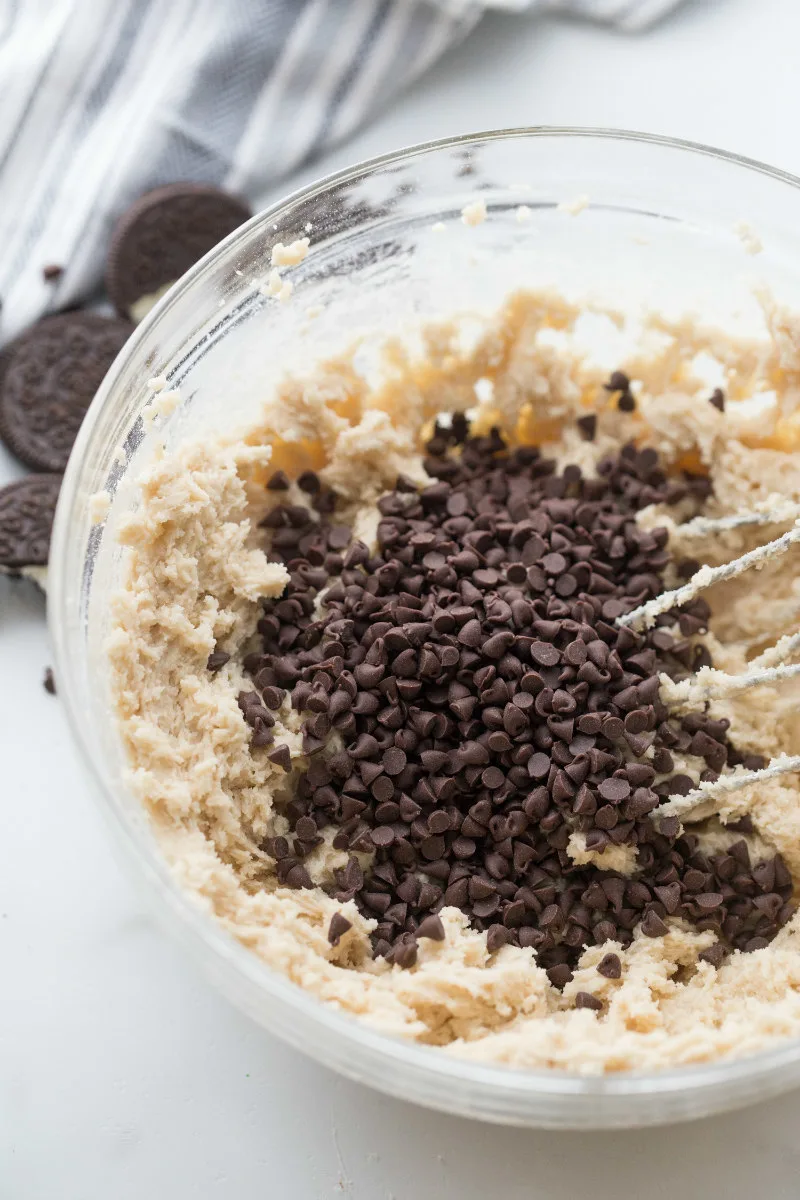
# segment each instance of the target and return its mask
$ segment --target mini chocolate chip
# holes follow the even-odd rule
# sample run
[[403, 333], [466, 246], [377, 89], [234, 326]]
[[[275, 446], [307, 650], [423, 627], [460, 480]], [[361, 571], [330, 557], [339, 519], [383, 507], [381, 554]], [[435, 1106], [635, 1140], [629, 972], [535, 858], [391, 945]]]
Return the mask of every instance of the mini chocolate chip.
[[659, 901], [663, 904], [666, 911], [669, 915], [676, 913], [680, 905], [681, 897], [681, 885], [677, 881], [672, 883], [654, 886], [653, 891]]
[[333, 914], [330, 922], [327, 935], [329, 943], [333, 946], [338, 946], [342, 936], [352, 927], [352, 924], [341, 912], [337, 912]]
[[458, 634], [458, 641], [464, 645], [474, 648], [480, 646], [483, 641], [483, 635], [480, 622], [473, 618], [465, 623], [460, 630]]
[[548, 755], [542, 752], [536, 752], [527, 760], [527, 770], [530, 777], [534, 779], [541, 779], [547, 776], [551, 767], [551, 760]]
[[502, 924], [491, 924], [487, 932], [486, 943], [488, 953], [494, 953], [507, 943], [509, 939], [509, 932]]
[[406, 766], [407, 758], [405, 753], [400, 749], [394, 747], [385, 751], [382, 757], [383, 768], [389, 776], [396, 776], [400, 774]]
[[513, 634], [507, 631], [503, 631], [493, 635], [485, 640], [481, 647], [482, 653], [491, 658], [501, 658], [513, 641]]
[[405, 941], [397, 941], [391, 950], [391, 954], [386, 956], [396, 965], [404, 970], [416, 964], [417, 959], [418, 949], [416, 940], [412, 939]]
[[426, 938], [435, 941], [445, 941], [445, 929], [440, 917], [435, 914], [428, 914], [420, 923], [416, 931], [417, 938]]
[[370, 837], [374, 846], [381, 849], [386, 849], [394, 843], [395, 839], [395, 832], [391, 826], [378, 826], [371, 831]]
[[291, 771], [291, 755], [288, 745], [280, 745], [271, 753], [267, 756], [269, 761], [279, 766], [286, 772]]
[[285, 878], [286, 885], [294, 889], [309, 889], [315, 887], [308, 872], [302, 865], [296, 864], [290, 868]]
[[575, 1008], [580, 1009], [585, 1008], [594, 1011], [601, 1011], [603, 1007], [603, 1002], [590, 993], [583, 991], [578, 991], [575, 996]]
[[221, 669], [230, 659], [231, 655], [225, 651], [215, 650], [209, 654], [206, 664], [208, 671], [215, 672]]
[[602, 781], [598, 787], [599, 794], [606, 800], [612, 803], [618, 803], [624, 800], [630, 795], [631, 789], [627, 779], [612, 777]]
[[669, 928], [652, 908], [646, 914], [640, 925], [642, 933], [646, 936], [652, 938], [663, 936], [669, 932]]
[[641, 734], [647, 729], [649, 721], [646, 709], [636, 709], [627, 713], [624, 719], [624, 725], [625, 731], [631, 734]]
[[286, 473], [281, 470], [277, 470], [272, 474], [267, 482], [266, 487], [269, 490], [278, 491], [287, 490], [290, 486], [290, 481]]
[[594, 412], [578, 418], [576, 423], [583, 439], [590, 442], [594, 441], [597, 429], [597, 416]]
[[303, 491], [310, 495], [316, 495], [320, 492], [321, 485], [319, 477], [314, 471], [306, 470], [300, 474], [297, 480], [298, 487]]
[[342, 525], [334, 525], [329, 528], [328, 535], [328, 545], [334, 550], [340, 550], [346, 548], [350, 542], [351, 532], [349, 527]]
[[603, 719], [602, 726], [602, 732], [605, 737], [611, 741], [617, 741], [623, 736], [624, 730], [624, 726], [623, 722], [620, 718], [612, 716], [607, 716]]
[[721, 966], [725, 958], [725, 946], [720, 942], [715, 942], [709, 947], [700, 952], [698, 956], [700, 960], [708, 963], [717, 969]]
[[534, 641], [531, 645], [529, 651], [532, 660], [541, 666], [550, 667], [555, 666], [560, 660], [560, 653], [556, 647], [550, 643], [541, 641]]
[[553, 987], [561, 989], [572, 980], [573, 976], [572, 970], [565, 964], [557, 964], [547, 969], [546, 972], [549, 980]]
[[630, 385], [630, 379], [622, 370], [615, 370], [610, 376], [608, 381], [603, 385], [606, 390], [611, 391], [627, 391]]
[[395, 786], [386, 775], [380, 775], [372, 784], [370, 788], [372, 794], [378, 802], [385, 802], [393, 798], [395, 791]]
[[598, 973], [609, 979], [617, 979], [621, 978], [622, 972], [621, 961], [618, 955], [612, 952], [605, 954], [598, 964], [597, 969]]

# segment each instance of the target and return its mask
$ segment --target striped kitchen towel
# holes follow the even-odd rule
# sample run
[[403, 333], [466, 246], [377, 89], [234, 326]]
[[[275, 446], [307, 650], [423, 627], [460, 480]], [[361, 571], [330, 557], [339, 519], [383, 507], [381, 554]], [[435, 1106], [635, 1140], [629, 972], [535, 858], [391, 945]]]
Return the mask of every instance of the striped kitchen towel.
[[[390, 101], [477, 24], [485, 9], [567, 11], [633, 29], [655, 20], [679, 0], [0, 0], [0, 297], [3, 303], [0, 337], [5, 340], [46, 311], [91, 298], [100, 287], [105, 249], [114, 220], [142, 191], [177, 179], [213, 182], [256, 202], [271, 184], [341, 138]], [[65, 268], [57, 286], [42, 280], [42, 266], [53, 263]]]

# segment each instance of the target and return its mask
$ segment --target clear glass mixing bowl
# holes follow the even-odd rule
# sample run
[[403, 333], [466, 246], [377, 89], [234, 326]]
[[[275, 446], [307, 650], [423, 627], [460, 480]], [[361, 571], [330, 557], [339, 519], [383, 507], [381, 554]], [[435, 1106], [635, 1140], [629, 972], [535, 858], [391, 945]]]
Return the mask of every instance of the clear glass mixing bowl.
[[[675, 315], [691, 310], [735, 333], [763, 332], [763, 318], [751, 290], [755, 278], [800, 310], [800, 181], [768, 167], [697, 145], [624, 132], [539, 128], [495, 132], [432, 143], [373, 160], [313, 184], [260, 214], [211, 252], [168, 293], [137, 329], [108, 374], [87, 415], [68, 466], [56, 518], [50, 562], [49, 607], [59, 682], [73, 732], [117, 844], [155, 907], [224, 993], [273, 1033], [345, 1075], [417, 1103], [491, 1121], [565, 1129], [647, 1125], [710, 1114], [779, 1093], [800, 1081], [800, 1040], [751, 1058], [656, 1073], [591, 1078], [470, 1063], [437, 1051], [381, 1036], [313, 998], [274, 972], [209, 919], [173, 882], [142, 811], [123, 785], [121, 750], [107, 693], [102, 651], [107, 619], [106, 597], [119, 565], [112, 532], [156, 439], [141, 419], [148, 377], [164, 372], [186, 399], [157, 433], [169, 446], [244, 422], [285, 369], [304, 367], [347, 344], [358, 331], [386, 334], [458, 310], [493, 310], [514, 287], [552, 285], [569, 297], [594, 298], [614, 307], [653, 307]], [[295, 295], [288, 305], [258, 295], [251, 282], [266, 275], [273, 241], [289, 242], [309, 232], [313, 251], [292, 273]], [[749, 259], [733, 226], [744, 218], [754, 226], [765, 249]], [[490, 218], [475, 229], [462, 224], [461, 209], [482, 197]], [[112, 501], [105, 525], [91, 524], [92, 497], [104, 490]], [[586, 195], [591, 205], [575, 218], [557, 207]]]

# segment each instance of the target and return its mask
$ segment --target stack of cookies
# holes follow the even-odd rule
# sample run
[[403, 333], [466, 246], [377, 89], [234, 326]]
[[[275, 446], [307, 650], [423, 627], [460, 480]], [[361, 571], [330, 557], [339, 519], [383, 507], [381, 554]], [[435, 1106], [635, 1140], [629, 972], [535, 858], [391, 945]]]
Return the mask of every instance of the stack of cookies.
[[[32, 472], [0, 490], [0, 569], [15, 575], [28, 575], [41, 583], [47, 562], [50, 533], [62, 475], [82, 420], [103, 378], [134, 328], [166, 290], [207, 252], [252, 215], [247, 205], [215, 187], [190, 183], [174, 183], [146, 193], [119, 219], [112, 236], [106, 265], [106, 289], [117, 315], [109, 316], [93, 311], [74, 310], [46, 316], [0, 350], [0, 437], [12, 454]], [[65, 272], [52, 263], [43, 268], [44, 279], [56, 285]]]

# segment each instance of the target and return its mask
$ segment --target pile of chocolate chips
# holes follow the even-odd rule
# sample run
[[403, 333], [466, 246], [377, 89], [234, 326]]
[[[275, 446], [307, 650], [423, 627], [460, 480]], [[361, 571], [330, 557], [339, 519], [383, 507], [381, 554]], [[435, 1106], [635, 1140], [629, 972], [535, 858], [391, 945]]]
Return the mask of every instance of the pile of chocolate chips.
[[[445, 936], [438, 910], [449, 904], [462, 910], [493, 952], [506, 943], [533, 948], [555, 987], [566, 984], [585, 946], [614, 940], [628, 946], [638, 924], [645, 936], [663, 935], [668, 915], [681, 917], [718, 939], [701, 956], [718, 966], [730, 950], [765, 947], [792, 912], [790, 874], [779, 856], [752, 866], [744, 838], [722, 853], [706, 855], [673, 818], [655, 822], [652, 814], [665, 796], [686, 793], [694, 783], [674, 770], [672, 750], [705, 759], [704, 779], [715, 779], [725, 765], [761, 766], [761, 759], [740, 756], [727, 739], [727, 723], [697, 711], [676, 719], [659, 700], [659, 671], [678, 678], [711, 659], [691, 638], [706, 627], [709, 606], [700, 598], [641, 635], [616, 625], [617, 616], [663, 591], [667, 531], [640, 529], [633, 516], [643, 505], [708, 495], [706, 479], [667, 479], [653, 450], [627, 445], [589, 480], [573, 465], [560, 472], [531, 445], [508, 450], [499, 434], [471, 438], [463, 415], [428, 442], [425, 468], [434, 481], [422, 490], [403, 476], [379, 502], [378, 551], [374, 554], [336, 519], [337, 497], [310, 471], [298, 479], [310, 506], [278, 503], [266, 517], [271, 558], [287, 563], [291, 581], [280, 600], [265, 600], [258, 628], [264, 649], [243, 660], [254, 686], [238, 698], [257, 748], [288, 771], [289, 748], [274, 745], [274, 714], [287, 692], [301, 714], [309, 766], [283, 807], [292, 833], [265, 842], [283, 885], [313, 887], [303, 860], [333, 825], [333, 846], [352, 853], [327, 890], [377, 921], [372, 951], [403, 967], [415, 963], [418, 938]], [[635, 846], [637, 868], [633, 877], [574, 862], [567, 849], [572, 834], [582, 834], [589, 850]], [[620, 975], [619, 956], [607, 953], [598, 968], [611, 978]], [[336, 943], [349, 923], [338, 913], [328, 936]], [[280, 471], [267, 484], [278, 493], [289, 485]], [[372, 855], [365, 868], [355, 852]], [[580, 1002], [600, 1006], [588, 993]]]

